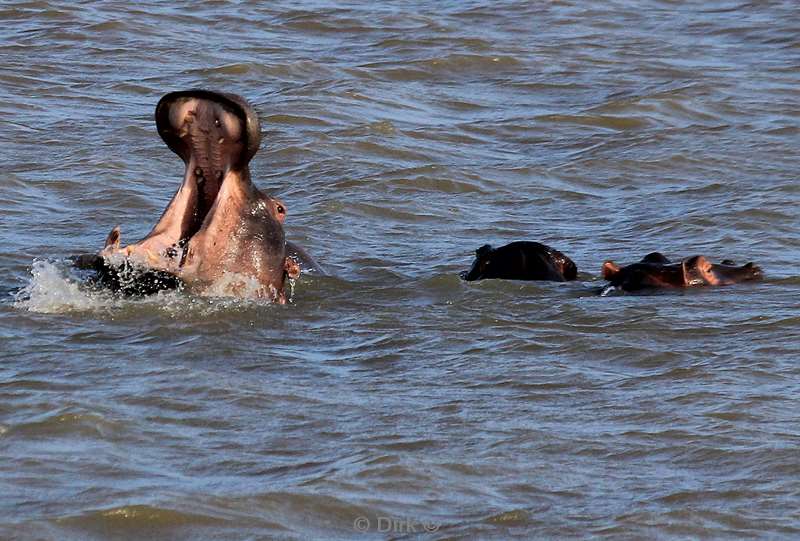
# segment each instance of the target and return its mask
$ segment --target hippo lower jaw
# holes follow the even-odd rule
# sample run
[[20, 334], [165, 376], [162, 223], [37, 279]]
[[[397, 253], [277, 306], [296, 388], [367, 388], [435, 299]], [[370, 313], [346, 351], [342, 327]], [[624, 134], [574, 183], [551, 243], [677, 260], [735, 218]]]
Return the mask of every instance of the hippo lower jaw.
[[160, 100], [155, 113], [158, 132], [169, 148], [182, 158], [186, 167], [182, 184], [152, 231], [142, 241], [121, 247], [119, 227], [113, 230], [100, 254], [113, 265], [118, 257], [148, 269], [172, 273], [198, 292], [215, 295], [268, 298], [279, 303], [285, 303], [284, 282], [286, 277], [297, 277], [300, 269], [286, 255], [286, 243], [282, 225], [286, 211], [283, 203], [260, 192], [251, 182], [248, 164], [260, 144], [260, 127], [255, 111], [240, 97], [202, 90], [169, 93]]

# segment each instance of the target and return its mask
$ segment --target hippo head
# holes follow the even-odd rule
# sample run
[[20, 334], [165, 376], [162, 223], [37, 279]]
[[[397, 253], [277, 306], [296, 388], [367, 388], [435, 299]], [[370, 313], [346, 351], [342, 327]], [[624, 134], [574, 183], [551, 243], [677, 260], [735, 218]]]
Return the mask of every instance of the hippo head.
[[725, 260], [719, 264], [713, 264], [703, 256], [699, 255], [684, 259], [681, 263], [685, 285], [690, 287], [701, 285], [729, 285], [741, 282], [761, 279], [763, 275], [761, 268], [750, 262], [741, 266], [736, 266], [732, 260]]
[[[157, 104], [155, 116], [158, 132], [168, 147], [185, 161], [185, 172], [182, 184], [151, 233], [139, 242], [120, 249], [119, 230], [110, 236], [101, 255], [112, 256], [119, 252], [146, 267], [172, 272], [188, 284], [223, 295], [268, 297], [285, 303], [284, 282], [286, 275], [296, 275], [296, 264], [287, 259], [283, 224], [287, 208], [282, 202], [259, 191], [251, 182], [249, 163], [259, 148], [261, 137], [259, 120], [253, 108], [242, 97], [203, 90], [188, 90], [167, 94]], [[228, 289], [211, 287], [222, 282], [229, 284]]]
[[491, 263], [491, 254], [493, 251], [492, 245], [487, 244], [478, 248], [475, 252], [476, 259], [474, 261], [469, 271], [463, 271], [459, 274], [460, 278], [466, 281], [473, 281], [480, 280], [488, 274], [488, 269]]
[[488, 244], [482, 246], [475, 251], [476, 257], [469, 271], [461, 272], [460, 277], [466, 281], [474, 281], [489, 278], [520, 280], [534, 280], [565, 281], [574, 280], [577, 275], [577, 267], [571, 259], [562, 253], [542, 243], [530, 241], [515, 241], [503, 246], [495, 248]]
[[611, 261], [606, 261], [602, 268], [603, 277], [611, 283], [608, 287], [632, 291], [648, 288], [681, 287], [728, 285], [744, 281], [756, 280], [762, 277], [762, 270], [752, 263], [737, 267], [731, 260], [725, 260], [720, 264], [712, 264], [706, 257], [699, 255], [686, 258], [679, 263], [673, 263], [657, 251], [646, 256], [639, 262], [622, 267]]

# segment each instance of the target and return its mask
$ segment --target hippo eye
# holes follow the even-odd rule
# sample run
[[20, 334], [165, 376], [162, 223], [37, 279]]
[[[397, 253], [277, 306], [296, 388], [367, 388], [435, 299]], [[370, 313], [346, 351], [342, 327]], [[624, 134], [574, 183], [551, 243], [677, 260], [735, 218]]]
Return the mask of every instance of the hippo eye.
[[282, 204], [277, 204], [276, 209], [276, 210], [278, 213], [279, 214], [283, 214], [285, 213], [285, 209]]

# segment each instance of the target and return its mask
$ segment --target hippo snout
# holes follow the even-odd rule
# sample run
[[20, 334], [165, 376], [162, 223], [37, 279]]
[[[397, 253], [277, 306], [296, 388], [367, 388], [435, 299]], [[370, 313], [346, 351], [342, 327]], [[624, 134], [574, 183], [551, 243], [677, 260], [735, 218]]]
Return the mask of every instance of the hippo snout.
[[763, 272], [760, 266], [755, 265], [754, 263], [750, 262], [745, 265], [745, 267], [749, 272], [753, 279], [758, 279], [763, 278]]

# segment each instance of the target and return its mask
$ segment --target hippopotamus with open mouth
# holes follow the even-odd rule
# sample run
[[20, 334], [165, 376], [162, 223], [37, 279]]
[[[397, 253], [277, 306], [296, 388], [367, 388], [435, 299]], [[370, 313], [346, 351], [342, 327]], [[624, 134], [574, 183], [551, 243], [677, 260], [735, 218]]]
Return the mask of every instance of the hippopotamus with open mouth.
[[528, 241], [516, 241], [495, 249], [490, 245], [484, 245], [476, 250], [476, 257], [469, 271], [460, 272], [460, 277], [466, 281], [473, 281], [491, 278], [499, 279], [565, 281], [575, 280], [577, 275], [577, 267], [571, 259], [559, 251], [541, 243]]
[[286, 277], [295, 278], [301, 273], [297, 259], [288, 256], [290, 250], [307, 257], [301, 249], [287, 244], [283, 227], [286, 211], [284, 203], [258, 190], [251, 181], [249, 163], [259, 148], [261, 136], [259, 120], [253, 108], [242, 97], [203, 90], [187, 90], [167, 94], [157, 104], [155, 115], [158, 132], [170, 149], [184, 160], [186, 167], [183, 182], [152, 231], [143, 240], [121, 247], [119, 226], [112, 230], [97, 258], [77, 262], [95, 268], [133, 265], [144, 270], [143, 276], [160, 278], [159, 283], [177, 278], [193, 290], [213, 295], [250, 296], [286, 303], [284, 284]]
[[729, 285], [745, 281], [760, 280], [763, 275], [761, 268], [751, 262], [738, 267], [732, 260], [725, 260], [718, 264], [711, 263], [706, 257], [699, 255], [686, 258], [677, 263], [673, 263], [661, 253], [654, 252], [645, 256], [640, 262], [621, 267], [612, 261], [606, 261], [602, 267], [603, 277], [611, 283], [603, 290], [604, 294], [615, 288], [627, 291], [636, 291], [649, 288], [686, 287]]

